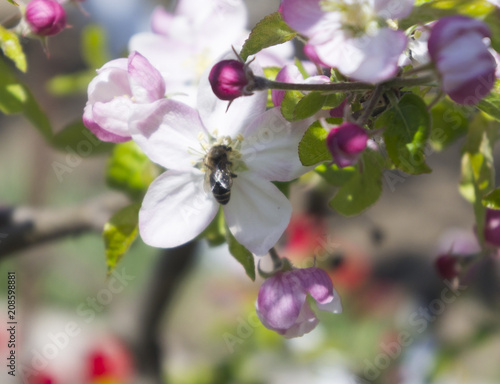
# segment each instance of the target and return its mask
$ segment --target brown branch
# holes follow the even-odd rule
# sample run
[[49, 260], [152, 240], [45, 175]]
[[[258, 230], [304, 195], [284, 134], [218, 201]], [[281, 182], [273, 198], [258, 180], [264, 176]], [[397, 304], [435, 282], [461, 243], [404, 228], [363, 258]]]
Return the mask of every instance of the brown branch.
[[138, 377], [136, 382], [151, 384], [165, 384], [162, 361], [167, 353], [165, 346], [161, 344], [161, 332], [166, 323], [162, 320], [168, 311], [173, 298], [177, 292], [179, 286], [185, 279], [195, 261], [198, 245], [197, 241], [192, 241], [175, 248], [162, 250], [151, 273], [148, 286], [143, 294], [143, 299], [139, 301], [139, 306], [135, 312], [136, 316], [133, 332], [129, 332], [129, 342], [134, 355]]
[[113, 213], [125, 206], [129, 201], [127, 197], [120, 193], [110, 192], [76, 206], [57, 209], [53, 208], [19, 207], [9, 207], [0, 209], [0, 258], [35, 245], [70, 235], [76, 235], [90, 231], [102, 232], [103, 226]]

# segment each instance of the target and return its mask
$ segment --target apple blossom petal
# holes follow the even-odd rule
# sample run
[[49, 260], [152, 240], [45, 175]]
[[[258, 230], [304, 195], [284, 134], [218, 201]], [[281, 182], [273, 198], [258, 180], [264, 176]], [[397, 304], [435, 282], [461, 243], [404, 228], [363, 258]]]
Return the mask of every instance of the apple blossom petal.
[[[212, 134], [215, 130], [218, 136], [229, 136], [234, 138], [245, 129], [246, 126], [256, 117], [266, 110], [267, 98], [267, 92], [259, 91], [250, 96], [242, 97], [233, 100], [228, 110], [228, 101], [220, 100], [213, 92], [209, 80], [210, 67], [202, 76], [200, 82], [198, 90], [197, 106], [201, 119], [208, 131]], [[251, 67], [255, 74], [259, 74], [263, 71], [257, 66], [252, 63]]]
[[428, 43], [429, 54], [433, 60], [437, 60], [441, 50], [447, 46], [450, 42], [465, 33], [469, 34], [474, 31], [484, 37], [490, 37], [490, 31], [486, 24], [480, 20], [460, 15], [454, 16], [445, 17], [436, 22], [432, 28]]
[[333, 300], [328, 303], [322, 304], [317, 302], [317, 306], [319, 310], [337, 314], [342, 313], [343, 310], [340, 297], [337, 291], [333, 287]]
[[266, 325], [275, 330], [283, 332], [295, 324], [303, 306], [306, 302], [306, 294], [300, 285], [294, 277], [293, 271], [279, 273], [268, 279], [263, 283], [259, 291], [256, 306], [262, 320], [264, 320]]
[[92, 108], [92, 112], [94, 121], [100, 128], [108, 131], [116, 135], [123, 136], [129, 136], [128, 120], [134, 109], [135, 105], [133, 101], [127, 96], [120, 97], [117, 97], [105, 103], [101, 102], [96, 102]]
[[[182, 15], [188, 19], [190, 27], [191, 44], [197, 47], [200, 54], [203, 50], [206, 57], [207, 65], [219, 56], [223, 54], [239, 37], [246, 34], [245, 28], [248, 20], [247, 8], [242, 0], [214, 0], [201, 2], [197, 0], [182, 0], [178, 5], [176, 11], [176, 15]], [[196, 12], [192, 12], [195, 8]]]
[[319, 321], [307, 302], [305, 302], [297, 318], [296, 323], [285, 331], [282, 335], [286, 338], [291, 338], [300, 337], [312, 331], [317, 325]]
[[352, 38], [346, 32], [340, 31], [334, 34], [318, 33], [314, 38], [310, 40], [310, 44], [314, 45], [316, 53], [321, 61], [333, 67], [337, 67], [343, 74], [357, 80], [375, 83], [383, 81], [395, 75], [398, 69], [398, 59], [406, 47], [407, 43], [407, 39], [405, 33], [401, 31], [395, 31], [388, 28], [384, 28], [376, 31], [374, 35], [370, 36], [366, 35], [361, 38]]
[[[105, 66], [96, 72], [99, 74], [89, 83], [88, 90], [88, 102], [92, 104], [99, 101], [106, 102], [111, 100], [116, 97], [131, 94], [127, 70], [120, 68], [108, 66], [108, 67]], [[127, 59], [121, 59], [126, 65]]]
[[[132, 137], [151, 160], [164, 167], [169, 169], [189, 171], [194, 168], [195, 163], [199, 161], [203, 154], [200, 142], [200, 133], [206, 138], [206, 132], [195, 109], [179, 102], [167, 99], [161, 99], [154, 103], [137, 105], [134, 112], [129, 121], [129, 127]], [[197, 154], [192, 151], [201, 152]]]
[[290, 181], [300, 176], [310, 170], [310, 167], [304, 167], [301, 163], [298, 154], [298, 146], [305, 132], [312, 121], [309, 119], [292, 123], [283, 118], [279, 108], [273, 108], [262, 114], [249, 124], [246, 131], [242, 133], [245, 139], [242, 144], [241, 152], [248, 169], [256, 174], [261, 178], [272, 181]]
[[200, 171], [193, 168], [192, 172], [167, 171], [154, 180], [150, 186], [144, 198], [139, 214], [139, 228], [141, 237], [146, 244], [156, 247], [169, 248], [181, 245], [195, 238], [208, 226], [215, 216], [219, 206], [212, 197], [204, 192], [202, 187], [204, 178], [204, 174]]
[[[192, 82], [195, 76], [193, 71], [196, 64], [196, 50], [192, 47], [180, 41], [168, 38], [164, 36], [151, 33], [141, 33], [133, 35], [129, 41], [129, 51], [136, 51], [142, 54], [153, 66], [159, 70], [163, 78], [169, 83], [169, 93], [172, 92], [170, 88], [170, 84], [182, 84]], [[175, 51], [175, 56], [170, 53]]]
[[126, 58], [119, 58], [107, 62], [100, 68], [96, 70], [98, 74], [105, 70], [110, 69], [120, 69], [126, 71], [127, 71], [128, 67], [128, 59]]
[[131, 91], [137, 102], [142, 103], [148, 103], [163, 98], [165, 94], [165, 83], [159, 71], [149, 63], [147, 59], [138, 52], [134, 51], [129, 55], [128, 64], [128, 70], [130, 81]]
[[167, 35], [170, 33], [171, 27], [174, 17], [174, 15], [166, 10], [163, 6], [157, 6], [153, 11], [151, 18], [151, 28], [154, 33], [162, 35]]
[[120, 135], [113, 133], [101, 128], [99, 125], [94, 122], [93, 113], [92, 114], [93, 105], [87, 104], [84, 109], [83, 120], [84, 125], [101, 141], [118, 143], [125, 142], [131, 140], [131, 137], [128, 132], [123, 135]]
[[284, 232], [290, 220], [291, 214], [291, 204], [275, 185], [268, 181], [264, 180], [257, 175], [249, 171], [239, 173], [233, 180], [231, 199], [227, 205], [223, 207], [226, 220], [230, 230], [236, 239], [251, 252], [259, 256], [265, 255], [276, 243]]
[[398, 69], [398, 59], [405, 49], [407, 44], [407, 37], [403, 31], [395, 31], [388, 28], [378, 30], [375, 36], [365, 37], [365, 39], [355, 39], [353, 42], [356, 47], [364, 49], [364, 59], [358, 67], [352, 71], [347, 61], [345, 61], [338, 67], [340, 71], [358, 80], [376, 83], [386, 80], [395, 75]]
[[333, 289], [333, 285], [329, 276], [324, 270], [314, 267], [309, 268], [294, 270], [294, 276], [298, 278], [303, 289], [311, 295], [316, 300], [318, 304], [329, 304], [334, 298], [332, 293]]
[[[304, 79], [298, 68], [294, 64], [290, 64], [283, 67], [278, 73], [275, 80], [279, 82], [294, 83], [299, 83], [304, 81]], [[285, 90], [281, 90], [271, 89], [271, 96], [274, 106], [280, 106], [285, 94]]]
[[258, 52], [255, 56], [257, 62], [262, 68], [275, 66], [276, 67], [281, 67], [285, 65], [290, 62], [293, 58], [294, 52], [294, 47], [292, 41], [287, 41], [287, 42], [269, 47], [262, 50]]
[[379, 17], [386, 19], [400, 19], [409, 16], [413, 8], [414, 4], [414, 0], [374, 0], [374, 8]]
[[297, 31], [307, 36], [311, 36], [316, 30], [320, 29], [322, 24], [326, 22], [330, 13], [325, 13], [320, 6], [321, 0], [282, 0], [281, 7], [281, 13], [284, 21], [291, 27]]

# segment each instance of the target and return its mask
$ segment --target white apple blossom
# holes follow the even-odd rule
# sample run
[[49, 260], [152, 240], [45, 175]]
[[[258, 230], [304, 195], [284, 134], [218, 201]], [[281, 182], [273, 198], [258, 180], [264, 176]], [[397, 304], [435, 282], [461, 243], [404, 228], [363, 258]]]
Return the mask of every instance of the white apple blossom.
[[283, 118], [278, 108], [266, 110], [267, 93], [259, 92], [251, 96], [234, 100], [226, 113], [228, 103], [217, 99], [208, 83], [208, 70], [202, 78], [198, 94], [198, 110], [174, 100], [161, 100], [149, 105], [143, 105], [141, 110], [136, 110], [130, 121], [130, 128], [133, 138], [151, 160], [168, 169], [151, 184], [145, 196], [139, 215], [139, 228], [142, 239], [149, 245], [166, 248], [178, 246], [193, 239], [201, 233], [215, 217], [221, 206], [211, 192], [207, 192], [204, 187], [206, 173], [211, 171], [204, 164], [205, 157], [213, 145], [224, 145], [231, 148], [228, 157], [231, 173], [235, 174], [229, 202], [222, 207], [227, 225], [236, 239], [254, 254], [263, 256], [278, 241], [289, 223], [291, 212], [290, 202], [271, 181], [289, 181], [310, 170], [301, 165], [297, 151], [298, 144], [310, 122], [306, 121], [290, 123]]
[[[180, 0], [173, 14], [159, 7], [153, 12], [151, 24], [152, 32], [142, 32], [131, 37], [128, 50], [141, 52], [160, 72], [169, 86], [169, 96], [195, 107], [196, 103], [196, 92], [200, 78], [209, 65], [218, 59], [233, 46], [239, 50], [249, 33], [246, 27], [248, 15], [244, 0]], [[257, 60], [261, 66], [283, 66], [293, 55], [293, 45], [289, 42], [263, 50], [257, 54]]]
[[136, 106], [153, 102], [164, 97], [166, 88], [165, 83], [159, 72], [143, 56], [136, 52], [132, 52], [128, 58], [121, 58], [110, 61], [97, 70], [97, 75], [88, 85], [88, 100], [84, 109], [83, 120], [85, 126], [95, 134], [100, 140], [118, 143], [130, 140], [131, 138], [128, 127], [128, 120]]
[[406, 47], [407, 39], [403, 31], [393, 29], [394, 25], [389, 21], [405, 17], [412, 11], [414, 0], [282, 0], [281, 11], [284, 20], [294, 29], [310, 38], [304, 50], [310, 58], [324, 65], [337, 68], [345, 75], [357, 80], [376, 83], [388, 79], [397, 73], [399, 57]]

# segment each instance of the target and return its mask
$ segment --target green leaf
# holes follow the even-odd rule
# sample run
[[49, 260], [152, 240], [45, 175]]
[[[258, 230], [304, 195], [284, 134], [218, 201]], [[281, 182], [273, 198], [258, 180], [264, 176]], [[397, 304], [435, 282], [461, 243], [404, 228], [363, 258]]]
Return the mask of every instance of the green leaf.
[[[280, 67], [265, 67], [266, 68], [263, 68], [265, 77], [270, 80], [275, 80], [276, 77], [278, 73], [281, 69]], [[268, 96], [266, 108], [273, 108], [274, 104], [272, 100], [271, 89], [269, 89], [268, 92]]]
[[89, 68], [95, 69], [102, 67], [106, 62], [110, 61], [110, 55], [107, 46], [107, 36], [103, 27], [96, 25], [89, 25], [82, 30], [82, 36], [81, 40], [82, 46], [82, 57]]
[[471, 17], [478, 18], [485, 17], [494, 7], [493, 5], [484, 0], [432, 0], [430, 1], [423, 1], [417, 2], [408, 18], [399, 21], [399, 28], [403, 30], [411, 27], [416, 24], [421, 25], [437, 20], [446, 16], [450, 16], [458, 14], [462, 14]]
[[304, 96], [302, 92], [298, 91], [286, 91], [284, 95], [283, 99], [281, 103], [280, 110], [284, 118], [289, 121], [294, 121], [295, 113], [295, 109], [297, 105]]
[[114, 147], [113, 143], [100, 141], [89, 129], [84, 126], [83, 122], [79, 119], [64, 128], [53, 137], [51, 142], [53, 147], [59, 150], [64, 151], [70, 154], [76, 154], [81, 157], [87, 157], [108, 152]]
[[290, 186], [294, 181], [293, 179], [292, 181], [286, 182], [277, 182], [279, 181], [272, 182], [288, 199], [290, 196]]
[[491, 33], [491, 38], [490, 36], [491, 44], [492, 48], [498, 52], [500, 51], [500, 14], [496, 8], [494, 8], [491, 13], [488, 14], [484, 20], [490, 29]]
[[409, 174], [418, 174], [432, 172], [425, 162], [425, 155], [424, 151], [430, 131], [430, 118], [423, 100], [415, 94], [406, 94], [401, 99], [397, 105], [384, 112], [375, 122], [375, 128], [380, 129], [384, 128], [384, 139], [386, 146], [387, 153], [397, 168]]
[[470, 124], [462, 158], [461, 171], [461, 178], [459, 188], [460, 192], [464, 198], [473, 204], [476, 221], [476, 231], [480, 244], [484, 244], [484, 231], [485, 207], [483, 204], [483, 198], [493, 190], [494, 185], [493, 145], [496, 139], [498, 128], [498, 123], [489, 119], [485, 115], [478, 113]]
[[226, 240], [228, 244], [230, 252], [237, 261], [241, 264], [252, 281], [255, 281], [255, 265], [254, 261], [253, 254], [237, 241], [232, 234], [226, 225]]
[[334, 186], [342, 186], [348, 182], [357, 172], [356, 167], [352, 166], [340, 168], [335, 164], [330, 165], [322, 164], [315, 168], [315, 172], [325, 179], [326, 182]]
[[107, 271], [108, 276], [110, 275], [128, 250], [133, 242], [136, 238], [138, 233], [138, 214], [140, 207], [140, 203], [134, 203], [123, 208], [114, 214], [108, 222], [104, 225], [103, 234], [103, 238], [105, 243]]
[[294, 59], [294, 63], [299, 70], [299, 71], [304, 79], [306, 79], [311, 76], [309, 74], [308, 72], [307, 72], [302, 62], [299, 58], [295, 57]]
[[222, 209], [219, 209], [218, 213], [206, 229], [199, 235], [198, 239], [206, 239], [210, 246], [217, 246], [222, 244], [226, 242], [226, 228], [225, 221]]
[[50, 139], [52, 136], [52, 129], [49, 121], [46, 115], [40, 108], [37, 102], [28, 87], [20, 83], [7, 64], [0, 57], [0, 111], [6, 114], [14, 114], [21, 113], [35, 126], [45, 139]]
[[251, 55], [255, 54], [265, 48], [284, 43], [290, 40], [296, 36], [296, 32], [287, 25], [283, 20], [279, 12], [276, 12], [267, 16], [258, 23], [252, 30], [248, 38], [245, 42], [241, 51], [240, 55], [244, 61]]
[[500, 188], [497, 188], [483, 197], [482, 202], [483, 206], [493, 209], [500, 209]]
[[52, 77], [47, 83], [47, 90], [52, 94], [58, 96], [64, 96], [71, 95], [79, 93], [86, 94], [88, 86], [90, 82], [95, 76], [95, 70], [89, 70], [91, 71], [85, 70], [87, 71], [81, 71], [76, 73], [59, 75]]
[[477, 107], [495, 119], [495, 120], [500, 121], [500, 80], [497, 80], [492, 90], [489, 95], [482, 99], [477, 105]]
[[326, 98], [324, 102], [323, 109], [331, 109], [337, 107], [345, 100], [346, 96], [344, 93], [339, 93], [335, 92], [337, 93], [333, 93], [326, 95], [325, 94]]
[[466, 134], [469, 125], [468, 118], [468, 111], [465, 106], [461, 106], [447, 99], [443, 99], [431, 109], [432, 127], [430, 135], [430, 142], [435, 150], [440, 151], [447, 147], [458, 139]]
[[114, 149], [111, 157], [108, 162], [106, 177], [106, 181], [110, 187], [120, 190], [126, 193], [133, 199], [137, 199], [142, 197], [151, 183], [159, 174], [159, 168], [153, 163], [149, 159], [142, 151], [134, 141], [117, 144]]
[[301, 99], [299, 101], [296, 106], [294, 110], [293, 117], [293, 121], [297, 121], [305, 119], [312, 116], [322, 109], [327, 97], [319, 92], [310, 92]]
[[357, 163], [356, 172], [338, 191], [328, 205], [344, 216], [352, 216], [360, 213], [376, 202], [382, 193], [382, 176], [384, 168], [384, 159], [378, 152], [367, 150], [363, 153], [362, 159], [362, 163]]
[[7, 0], [8, 2], [16, 6], [20, 5], [13, 0]]
[[323, 162], [332, 160], [332, 157], [326, 145], [326, 140], [328, 133], [321, 125], [318, 120], [308, 128], [299, 144], [299, 156], [301, 163], [305, 166], [311, 166]]
[[27, 63], [26, 58], [18, 37], [17, 34], [7, 29], [0, 25], [0, 49], [4, 52], [5, 56], [11, 59], [15, 64], [18, 69], [23, 72], [26, 72], [27, 68]]

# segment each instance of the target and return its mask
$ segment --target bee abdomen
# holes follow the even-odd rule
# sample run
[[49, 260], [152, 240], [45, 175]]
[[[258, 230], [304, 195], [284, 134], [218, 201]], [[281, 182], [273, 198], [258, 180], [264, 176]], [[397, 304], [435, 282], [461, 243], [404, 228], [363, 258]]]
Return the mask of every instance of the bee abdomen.
[[216, 183], [213, 188], [212, 191], [214, 197], [219, 204], [224, 205], [228, 203], [230, 199], [231, 191], [232, 190], [223, 187], [220, 183]]

